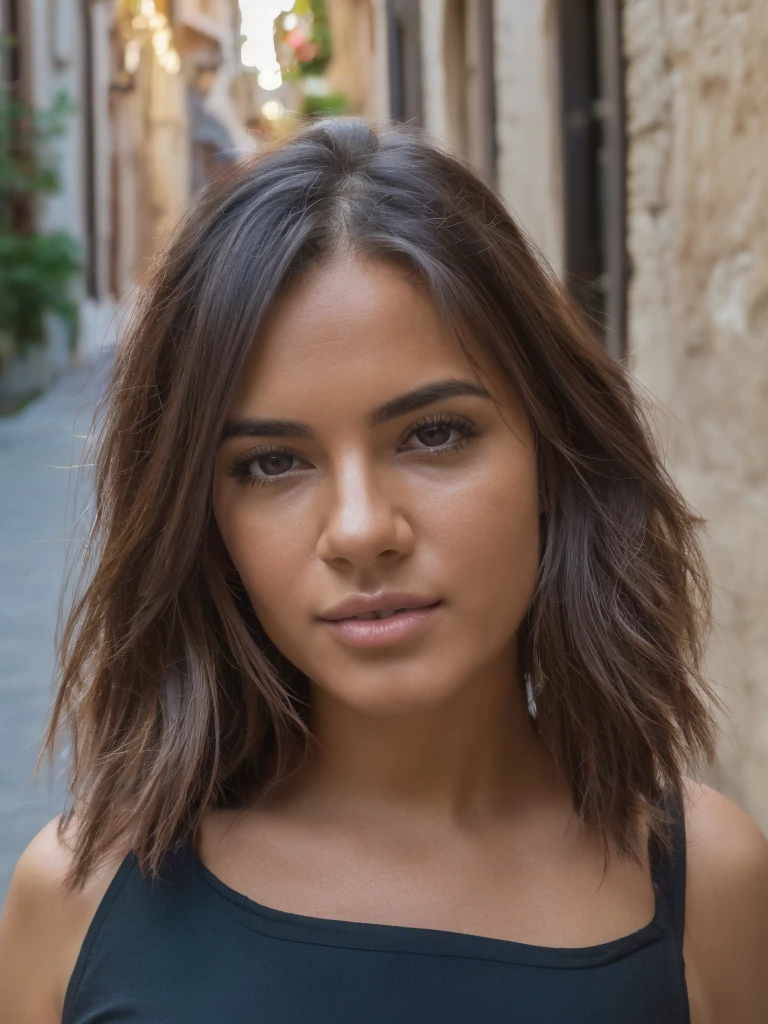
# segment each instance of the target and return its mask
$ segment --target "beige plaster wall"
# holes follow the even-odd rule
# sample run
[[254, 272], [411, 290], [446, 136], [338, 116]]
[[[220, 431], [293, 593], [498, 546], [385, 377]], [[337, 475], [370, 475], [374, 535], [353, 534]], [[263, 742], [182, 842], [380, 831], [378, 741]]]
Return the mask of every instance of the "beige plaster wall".
[[[64, 91], [76, 107], [66, 118], [66, 132], [50, 144], [60, 175], [60, 191], [41, 199], [37, 207], [38, 225], [41, 230], [65, 230], [84, 245], [86, 236], [85, 153], [85, 109], [88, 98], [84, 92], [83, 66], [86, 13], [90, 21], [94, 48], [94, 94], [90, 98], [94, 121], [96, 193], [96, 266], [100, 298], [92, 299], [86, 295], [82, 276], [75, 279], [71, 288], [81, 311], [76, 355], [86, 357], [102, 347], [109, 336], [113, 305], [108, 295], [109, 233], [111, 196], [110, 183], [111, 133], [109, 103], [110, 59], [109, 37], [113, 0], [91, 0], [87, 10], [75, 0], [30, 0], [23, 9], [29, 34], [29, 77], [30, 99], [37, 108], [48, 109], [59, 91]], [[62, 324], [52, 321], [49, 325], [48, 352], [58, 369], [69, 363], [70, 356]]]
[[424, 124], [428, 130], [443, 138], [449, 138], [449, 118], [446, 99], [446, 70], [444, 56], [445, 21], [446, 5], [445, 0], [421, 0], [420, 4], [422, 65], [421, 63]]
[[372, 101], [377, 85], [386, 94], [386, 82], [376, 82], [377, 68], [375, 57], [376, 43], [377, 13], [371, 0], [328, 0], [327, 7], [333, 41], [333, 57], [326, 75], [331, 92], [340, 92], [347, 96], [349, 104], [349, 113], [378, 117], [380, 113], [380, 100]]
[[628, 65], [628, 243], [633, 269], [629, 293], [630, 366], [664, 406], [659, 422], [674, 472], [687, 498], [708, 521], [706, 548], [715, 583], [715, 613], [719, 625], [710, 647], [708, 670], [729, 708], [715, 782], [768, 829], [768, 159], [768, 9], [764, 0], [625, 0], [624, 30]]
[[[514, 214], [558, 272], [561, 268], [563, 215], [559, 126], [555, 0], [498, 0], [494, 6], [494, 53], [497, 109], [498, 187]], [[446, 55], [446, 0], [420, 0], [424, 124], [430, 131], [451, 141]], [[467, 145], [472, 148], [474, 122], [469, 124]], [[471, 24], [473, 5], [467, 1], [467, 19]], [[470, 122], [478, 120], [470, 107]]]
[[539, 248], [559, 273], [562, 269], [563, 249], [563, 226], [562, 169], [560, 148], [559, 89], [557, 66], [556, 0], [497, 0], [495, 7], [495, 63], [499, 189], [513, 212]]

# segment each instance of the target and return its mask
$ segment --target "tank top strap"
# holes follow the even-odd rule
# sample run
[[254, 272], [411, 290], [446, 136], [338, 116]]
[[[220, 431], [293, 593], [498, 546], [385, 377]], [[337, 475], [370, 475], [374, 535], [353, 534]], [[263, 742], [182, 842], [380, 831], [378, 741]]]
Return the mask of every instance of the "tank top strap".
[[651, 864], [654, 882], [669, 911], [675, 939], [678, 948], [682, 950], [685, 919], [686, 877], [686, 838], [685, 817], [682, 797], [667, 790], [662, 797], [662, 805], [670, 816], [671, 824], [669, 849], [662, 849], [658, 843], [653, 843], [650, 852]]

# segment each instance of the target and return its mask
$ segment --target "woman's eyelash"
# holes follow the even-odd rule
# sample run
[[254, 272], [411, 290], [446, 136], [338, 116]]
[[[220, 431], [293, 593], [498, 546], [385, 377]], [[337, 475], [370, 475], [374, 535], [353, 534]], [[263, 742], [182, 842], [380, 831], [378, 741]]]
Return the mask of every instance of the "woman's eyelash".
[[231, 468], [227, 471], [227, 475], [235, 478], [236, 482], [249, 486], [260, 486], [272, 484], [285, 478], [289, 474], [279, 474], [271, 477], [267, 476], [261, 477], [256, 476], [249, 471], [254, 462], [269, 456], [280, 457], [280, 456], [295, 457], [296, 453], [280, 446], [268, 445], [247, 451], [233, 461]]
[[448, 445], [421, 448], [417, 451], [435, 455], [449, 451], [453, 452], [464, 448], [479, 436], [479, 431], [473, 422], [465, 417], [450, 413], [442, 413], [423, 417], [409, 427], [405, 440], [410, 440], [414, 435], [432, 427], [448, 426], [456, 430], [462, 435], [460, 440]]
[[[461, 434], [460, 439], [454, 442], [437, 446], [426, 446], [416, 449], [420, 455], [436, 456], [450, 452], [455, 453], [465, 448], [479, 436], [479, 432], [475, 425], [467, 418], [453, 413], [441, 413], [423, 417], [410, 426], [404, 440], [410, 440], [413, 436], [430, 428], [450, 427]], [[227, 474], [244, 486], [269, 486], [291, 477], [291, 472], [267, 476], [257, 476], [249, 471], [254, 462], [267, 457], [300, 457], [292, 450], [276, 445], [268, 445], [246, 451], [234, 461]]]

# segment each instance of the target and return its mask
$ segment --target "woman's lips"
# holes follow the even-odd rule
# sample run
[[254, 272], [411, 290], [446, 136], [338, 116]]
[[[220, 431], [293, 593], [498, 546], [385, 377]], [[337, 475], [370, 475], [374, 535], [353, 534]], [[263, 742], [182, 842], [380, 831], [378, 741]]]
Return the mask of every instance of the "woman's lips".
[[442, 605], [442, 600], [430, 606], [403, 610], [383, 619], [363, 620], [352, 618], [333, 620], [322, 620], [324, 624], [332, 630], [342, 642], [355, 647], [375, 647], [386, 646], [410, 640], [424, 632], [437, 616]]

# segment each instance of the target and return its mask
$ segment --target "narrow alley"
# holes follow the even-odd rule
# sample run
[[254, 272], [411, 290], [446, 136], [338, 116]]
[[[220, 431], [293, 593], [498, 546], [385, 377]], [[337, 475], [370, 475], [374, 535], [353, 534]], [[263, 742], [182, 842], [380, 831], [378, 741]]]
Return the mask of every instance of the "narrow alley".
[[46, 767], [36, 781], [31, 781], [49, 709], [54, 658], [54, 640], [61, 583], [66, 564], [75, 554], [75, 545], [68, 545], [68, 538], [85, 536], [82, 521], [75, 532], [74, 516], [87, 505], [88, 470], [79, 473], [62, 468], [80, 463], [86, 434], [108, 369], [108, 358], [65, 375], [43, 397], [29, 404], [17, 416], [0, 419], [0, 520], [3, 525], [0, 535], [0, 657], [2, 664], [2, 713], [0, 717], [0, 908], [4, 902], [14, 864], [34, 833], [60, 811], [64, 793], [60, 770], [66, 759], [66, 750], [61, 751], [55, 770], [58, 781], [52, 789]]

